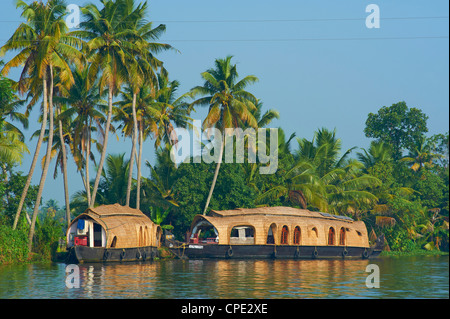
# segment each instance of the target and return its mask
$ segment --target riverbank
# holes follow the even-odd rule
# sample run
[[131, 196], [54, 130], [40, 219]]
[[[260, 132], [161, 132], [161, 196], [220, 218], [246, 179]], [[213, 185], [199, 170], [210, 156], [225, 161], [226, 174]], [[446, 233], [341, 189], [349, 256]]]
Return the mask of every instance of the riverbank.
[[423, 249], [418, 249], [409, 252], [395, 251], [384, 251], [379, 255], [382, 256], [442, 256], [448, 256], [450, 252], [445, 252], [437, 250], [431, 250], [431, 251]]

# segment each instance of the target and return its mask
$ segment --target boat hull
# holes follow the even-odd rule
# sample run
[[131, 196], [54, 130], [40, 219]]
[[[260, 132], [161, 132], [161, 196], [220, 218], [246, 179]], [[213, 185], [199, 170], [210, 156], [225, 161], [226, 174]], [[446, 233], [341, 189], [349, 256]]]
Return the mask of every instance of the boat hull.
[[85, 246], [74, 246], [70, 248], [67, 263], [102, 262], [117, 262], [140, 261], [148, 261], [160, 256], [157, 247], [151, 246], [140, 247], [122, 248], [87, 247]]
[[185, 257], [192, 259], [203, 258], [222, 258], [229, 259], [233, 258], [248, 259], [330, 259], [336, 258], [355, 259], [364, 259], [376, 257], [381, 253], [381, 250], [376, 250], [372, 248], [356, 247], [330, 246], [302, 246], [284, 245], [280, 246], [270, 245], [229, 245], [207, 244], [187, 244], [183, 247], [175, 248], [170, 248], [176, 255], [182, 258]]

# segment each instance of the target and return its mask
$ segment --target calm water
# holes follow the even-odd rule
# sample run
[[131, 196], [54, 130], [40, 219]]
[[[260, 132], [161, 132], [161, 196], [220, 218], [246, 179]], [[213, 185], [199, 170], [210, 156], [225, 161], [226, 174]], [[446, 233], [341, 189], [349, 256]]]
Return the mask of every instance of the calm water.
[[[314, 260], [308, 261], [286, 260], [190, 260], [186, 261], [174, 260], [127, 264], [80, 264], [80, 288], [66, 288], [66, 279], [65, 264], [0, 266], [0, 298], [165, 298], [449, 298], [449, 256], [419, 256], [417, 257], [382, 257], [371, 260]], [[366, 288], [366, 279], [370, 272], [365, 272], [368, 264], [377, 264], [380, 271], [380, 288]]]

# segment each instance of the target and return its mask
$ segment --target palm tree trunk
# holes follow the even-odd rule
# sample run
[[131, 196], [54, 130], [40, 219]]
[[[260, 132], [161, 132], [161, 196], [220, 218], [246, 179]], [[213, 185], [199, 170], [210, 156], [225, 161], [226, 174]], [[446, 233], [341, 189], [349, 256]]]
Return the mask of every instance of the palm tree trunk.
[[[112, 113], [112, 102], [113, 88], [112, 84], [109, 85], [108, 94], [108, 111], [107, 120], [105, 128], [105, 134], [103, 146], [100, 161], [95, 180], [91, 199], [89, 207], [93, 207], [95, 204], [95, 200], [100, 179], [102, 172], [105, 159], [106, 155], [107, 145]], [[86, 182], [89, 183], [89, 181]]]
[[45, 156], [45, 160], [39, 185], [39, 187], [34, 209], [31, 221], [30, 232], [29, 230], [28, 247], [30, 253], [34, 234], [36, 220], [41, 200], [47, 174], [49, 166], [51, 159], [51, 153], [53, 141], [53, 130], [54, 132], [53, 123], [53, 105], [52, 101], [53, 89], [53, 69], [51, 65], [49, 67], [50, 82], [49, 103], [49, 131], [47, 145], [47, 151]]
[[48, 110], [47, 89], [47, 83], [46, 77], [44, 74], [43, 83], [43, 117], [42, 121], [40, 134], [38, 140], [33, 158], [28, 175], [21, 197], [16, 213], [13, 226], [13, 229], [16, 229], [18, 222], [24, 203], [31, 181], [36, 165], [42, 144], [43, 138], [44, 138], [45, 130], [47, 123]]
[[132, 108], [133, 127], [132, 138], [132, 146], [129, 164], [129, 168], [128, 181], [126, 199], [126, 206], [129, 206], [130, 200], [131, 187], [132, 181], [132, 177], [136, 147], [137, 124], [136, 111], [136, 93], [133, 93]]
[[142, 153], [143, 141], [142, 122], [141, 120], [139, 127], [139, 150], [137, 162], [137, 185], [136, 204], [136, 209], [140, 209], [140, 191], [141, 171]]
[[91, 203], [90, 182], [89, 166], [90, 160], [90, 156], [91, 136], [91, 120], [89, 120], [87, 127], [87, 141], [86, 146], [85, 167], [85, 172], [86, 176], [85, 181], [85, 186], [87, 197], [87, 201], [88, 207], [91, 207], [90, 203]]
[[206, 203], [203, 213], [203, 215], [206, 215], [207, 209], [209, 205], [212, 195], [217, 179], [220, 167], [222, 160], [223, 153], [225, 141], [225, 134], [222, 139], [222, 141], [219, 156], [219, 160], [216, 167], [212, 183], [208, 197]]
[[[70, 210], [69, 193], [68, 189], [67, 172], [67, 163], [66, 152], [63, 133], [62, 123], [61, 119], [58, 119], [59, 132], [59, 136], [61, 145], [61, 149], [63, 158], [62, 160], [63, 170], [64, 194], [65, 194], [66, 216], [67, 225], [69, 225], [70, 221]], [[57, 109], [58, 117], [60, 114], [60, 107], [58, 107]]]

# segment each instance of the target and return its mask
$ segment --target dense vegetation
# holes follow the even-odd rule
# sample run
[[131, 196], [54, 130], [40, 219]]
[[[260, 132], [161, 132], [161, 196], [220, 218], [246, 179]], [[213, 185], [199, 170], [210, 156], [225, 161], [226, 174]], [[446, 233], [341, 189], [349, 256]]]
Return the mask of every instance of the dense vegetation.
[[[80, 28], [70, 32], [64, 22], [66, 4], [60, 0], [16, 4], [25, 20], [0, 49], [0, 55], [10, 51], [17, 55], [0, 66], [0, 263], [29, 260], [31, 251], [41, 258], [48, 259], [55, 253], [68, 221], [88, 207], [117, 203], [139, 208], [156, 222], [170, 227], [181, 240], [195, 215], [213, 209], [229, 209], [262, 205], [300, 207], [348, 216], [365, 222], [372, 235], [385, 233], [390, 250], [413, 251], [419, 249], [448, 251], [449, 233], [449, 149], [448, 132], [427, 137], [427, 114], [403, 102], [381, 107], [376, 114], [368, 114], [364, 134], [372, 140], [369, 149], [354, 147], [344, 151], [337, 131], [327, 128], [317, 129], [312, 140], [285, 134], [282, 128], [278, 128], [278, 168], [275, 174], [259, 174], [260, 163], [209, 163], [194, 161], [177, 165], [170, 159], [170, 150], [179, 142], [173, 133], [177, 127], [192, 129], [192, 115], [197, 107], [209, 107], [202, 128], [258, 128], [269, 127], [272, 120], [281, 116], [276, 110], [264, 111], [262, 102], [249, 91], [258, 78], [252, 74], [240, 78], [231, 56], [215, 60], [213, 67], [200, 74], [205, 81], [184, 94], [178, 93], [179, 81], [169, 79], [169, 73], [155, 55], [163, 50], [174, 50], [170, 45], [156, 42], [165, 29], [164, 24], [154, 27], [146, 19], [147, 4], [121, 0], [103, 0], [100, 7], [90, 4], [83, 7]], [[30, 170], [27, 174], [17, 171], [24, 154], [30, 152], [18, 123], [28, 130], [28, 114], [36, 105], [41, 111], [41, 129], [32, 134], [38, 141]], [[53, 177], [62, 172], [66, 197], [63, 209], [49, 199], [41, 206], [46, 177], [52, 161], [54, 165]], [[109, 132], [120, 132], [130, 140], [130, 155], [107, 153]], [[85, 188], [76, 192], [69, 201], [67, 165], [75, 165]], [[156, 163], [146, 163], [142, 174], [142, 149], [153, 146], [158, 154]], [[14, 81], [6, 77], [12, 67], [22, 67], [19, 80]], [[36, 167], [42, 167], [40, 184], [31, 186], [31, 179]], [[40, 165], [36, 165], [41, 145], [46, 144], [46, 153]], [[90, 171], [91, 162], [95, 163], [96, 171]], [[270, 143], [257, 146], [269, 149]], [[218, 159], [224, 157], [221, 146]]]

